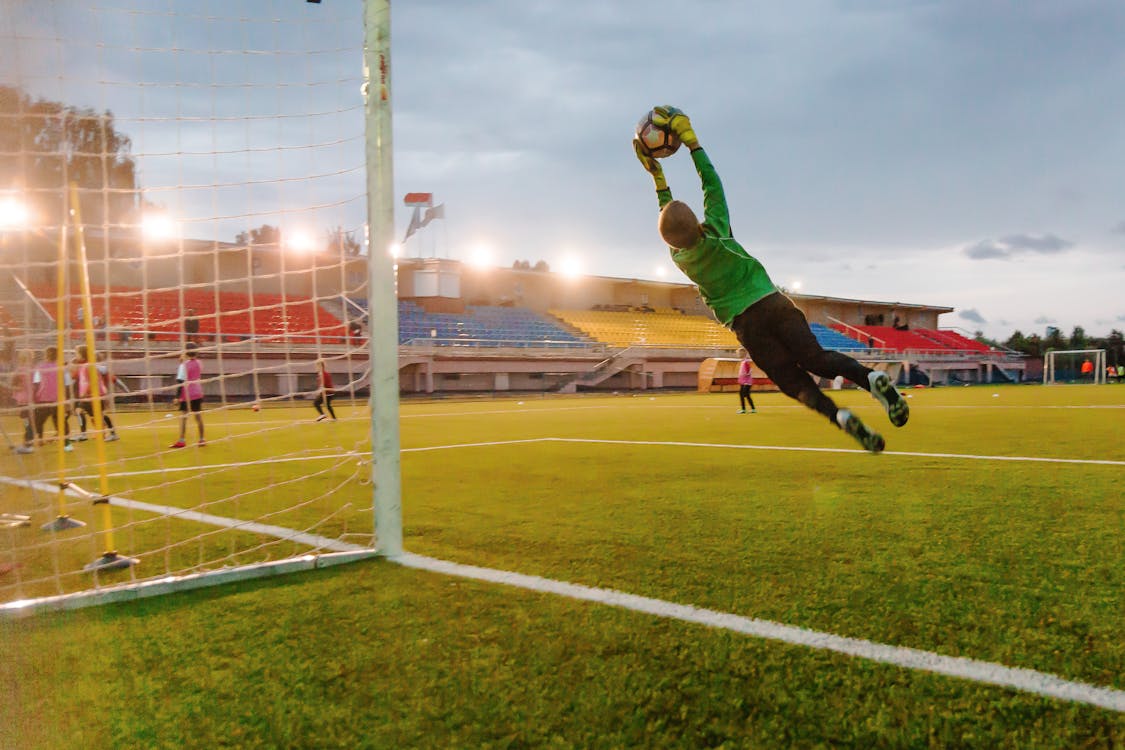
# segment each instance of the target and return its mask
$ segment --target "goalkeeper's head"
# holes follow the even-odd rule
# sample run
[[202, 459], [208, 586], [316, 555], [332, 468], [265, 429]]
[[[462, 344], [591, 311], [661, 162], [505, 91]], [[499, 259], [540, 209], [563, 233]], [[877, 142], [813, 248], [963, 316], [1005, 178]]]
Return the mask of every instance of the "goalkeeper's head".
[[673, 200], [664, 206], [660, 213], [658, 227], [661, 236], [668, 245], [676, 249], [686, 249], [694, 246], [703, 237], [702, 228], [694, 213], [688, 205], [681, 201]]

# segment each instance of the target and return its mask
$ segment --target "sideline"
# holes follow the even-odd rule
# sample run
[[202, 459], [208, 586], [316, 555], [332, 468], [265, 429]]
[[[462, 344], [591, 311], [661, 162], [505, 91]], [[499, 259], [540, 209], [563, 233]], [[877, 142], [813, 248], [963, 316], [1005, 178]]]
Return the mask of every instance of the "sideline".
[[504, 585], [581, 600], [735, 632], [750, 636], [828, 651], [913, 670], [924, 671], [1076, 703], [1080, 703], [1125, 713], [1125, 691], [1066, 680], [1052, 674], [961, 657], [953, 657], [912, 648], [900, 647], [810, 630], [794, 626], [649, 598], [608, 589], [595, 588], [528, 575], [455, 563], [410, 553], [388, 559], [406, 567]]

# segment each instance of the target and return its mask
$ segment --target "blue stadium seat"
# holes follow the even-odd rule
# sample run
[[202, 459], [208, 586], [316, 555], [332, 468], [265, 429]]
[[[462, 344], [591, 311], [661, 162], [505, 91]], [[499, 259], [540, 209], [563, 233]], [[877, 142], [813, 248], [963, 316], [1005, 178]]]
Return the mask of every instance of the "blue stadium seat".
[[541, 345], [581, 344], [587, 341], [530, 309], [488, 306], [468, 306], [463, 313], [427, 313], [421, 306], [409, 301], [399, 300], [399, 342], [404, 343], [417, 339], [434, 339], [437, 345], [485, 345], [492, 343], [518, 347]]

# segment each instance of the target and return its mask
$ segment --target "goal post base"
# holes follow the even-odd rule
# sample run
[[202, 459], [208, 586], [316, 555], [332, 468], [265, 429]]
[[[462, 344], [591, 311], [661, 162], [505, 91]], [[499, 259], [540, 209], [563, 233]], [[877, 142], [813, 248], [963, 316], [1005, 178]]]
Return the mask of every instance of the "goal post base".
[[115, 552], [107, 552], [100, 557], [84, 566], [83, 571], [90, 572], [108, 570], [124, 569], [139, 564], [139, 559], [120, 555]]
[[42, 531], [49, 532], [58, 532], [76, 528], [84, 527], [86, 524], [83, 522], [65, 515], [59, 515], [56, 519], [44, 524], [40, 527]]

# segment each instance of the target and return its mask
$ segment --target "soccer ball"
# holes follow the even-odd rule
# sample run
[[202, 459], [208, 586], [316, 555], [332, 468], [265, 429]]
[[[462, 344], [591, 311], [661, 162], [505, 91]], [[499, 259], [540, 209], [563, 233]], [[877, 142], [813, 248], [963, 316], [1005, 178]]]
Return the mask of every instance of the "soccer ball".
[[258, 412], [260, 410], [260, 406], [258, 402], [254, 402], [251, 407], [254, 412]]
[[673, 155], [678, 149], [681, 142], [678, 136], [667, 128], [656, 124], [653, 120], [653, 113], [650, 109], [641, 119], [636, 128], [636, 136], [646, 152], [654, 158], [663, 158]]

